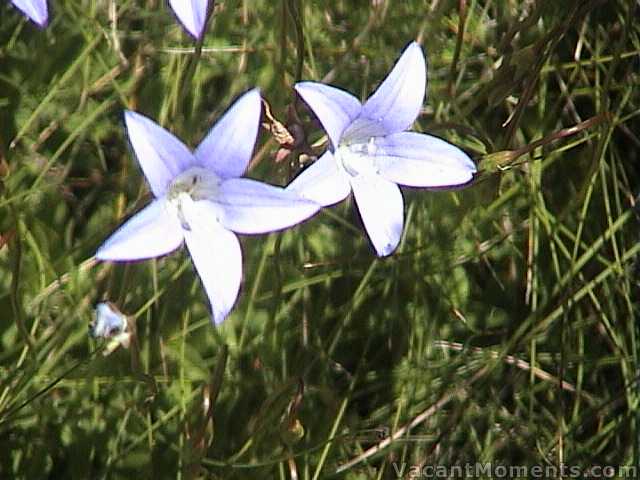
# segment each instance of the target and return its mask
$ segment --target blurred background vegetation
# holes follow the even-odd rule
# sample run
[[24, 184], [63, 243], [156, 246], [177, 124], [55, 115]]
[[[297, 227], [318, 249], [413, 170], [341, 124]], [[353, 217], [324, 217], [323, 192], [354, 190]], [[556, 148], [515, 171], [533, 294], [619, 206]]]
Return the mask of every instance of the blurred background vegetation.
[[[638, 225], [640, 24], [638, 3], [630, 0], [442, 0], [218, 1], [199, 52], [163, 0], [49, 0], [50, 25], [40, 31], [6, 1], [0, 9], [0, 478], [397, 478], [414, 466], [491, 462], [506, 465], [638, 465], [640, 455], [639, 308], [640, 247]], [[479, 165], [479, 174], [469, 187], [452, 191], [405, 190], [406, 233], [396, 254], [381, 260], [374, 256], [351, 200], [324, 211], [306, 223], [283, 233], [243, 237], [244, 281], [239, 301], [231, 316], [217, 329], [210, 324], [204, 292], [184, 250], [161, 259], [128, 264], [97, 263], [91, 259], [98, 245], [125, 219], [148, 201], [150, 193], [125, 137], [122, 109], [131, 108], [152, 117], [194, 148], [239, 93], [258, 85], [276, 118], [294, 132], [304, 128], [310, 145], [323, 134], [290, 87], [298, 79], [324, 80], [365, 98], [385, 76], [407, 43], [415, 38], [424, 46], [428, 60], [428, 96], [414, 129], [438, 135], [464, 148]], [[248, 176], [283, 185], [296, 174], [309, 151], [306, 145], [282, 145], [264, 128]], [[138, 332], [132, 345], [103, 356], [103, 343], [87, 335], [95, 303], [109, 299], [131, 318]]]

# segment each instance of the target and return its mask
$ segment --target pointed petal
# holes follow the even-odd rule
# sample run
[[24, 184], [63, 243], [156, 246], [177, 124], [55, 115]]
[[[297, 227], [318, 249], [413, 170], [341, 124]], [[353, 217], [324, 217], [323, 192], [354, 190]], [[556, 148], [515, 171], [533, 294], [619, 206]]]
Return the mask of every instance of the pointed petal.
[[198, 147], [195, 152], [196, 159], [201, 166], [211, 169], [222, 178], [240, 177], [246, 169], [252, 155], [258, 131], [261, 112], [261, 100], [259, 90], [254, 88], [239, 98], [213, 127], [207, 136]]
[[152, 258], [164, 255], [176, 249], [181, 245], [183, 238], [181, 227], [176, 217], [167, 210], [165, 199], [160, 199], [154, 201], [132, 217], [104, 242], [95, 255], [100, 260], [126, 261]]
[[193, 261], [209, 299], [215, 324], [219, 324], [226, 318], [236, 301], [241, 283], [242, 273], [242, 255], [239, 242], [235, 234], [224, 228], [216, 219], [216, 210], [213, 204], [206, 201], [184, 202], [183, 207], [183, 212], [191, 229], [184, 232], [185, 240]]
[[43, 27], [47, 24], [48, 18], [47, 0], [12, 0], [12, 3], [26, 15], [30, 19], [41, 27]]
[[361, 105], [359, 100], [349, 93], [343, 90], [337, 88], [314, 82], [301, 82], [296, 84], [294, 88], [315, 114], [321, 123], [334, 147], [337, 148], [343, 132], [358, 116], [361, 110]]
[[208, 5], [208, 0], [168, 0], [177, 17], [186, 29], [195, 39], [199, 39], [203, 33]]
[[333, 155], [330, 151], [326, 151], [321, 157], [309, 166], [288, 185], [285, 189], [324, 206], [328, 206], [341, 201], [347, 197], [352, 189], [348, 179], [348, 174], [338, 167], [338, 165]]
[[437, 137], [413, 132], [403, 132], [376, 139], [375, 164], [381, 176], [395, 183], [418, 187], [437, 187], [463, 184], [471, 180], [476, 170], [475, 164], [461, 149]]
[[412, 42], [405, 50], [393, 69], [374, 93], [363, 105], [361, 116], [382, 124], [387, 134], [404, 131], [412, 125], [419, 113], [424, 100], [426, 84], [426, 66], [425, 59], [422, 49], [416, 42]]
[[218, 207], [220, 223], [226, 228], [235, 232], [245, 234], [254, 234], [270, 232], [286, 228], [296, 224], [310, 217], [319, 210], [320, 204], [299, 197], [296, 193], [274, 186], [250, 179], [242, 178], [226, 180], [221, 184], [219, 194], [215, 201]]
[[125, 111], [125, 120], [129, 139], [144, 173], [155, 196], [160, 197], [165, 193], [172, 180], [183, 171], [194, 165], [195, 161], [192, 154], [186, 146], [172, 134], [147, 117], [131, 111]]
[[377, 175], [358, 175], [350, 179], [358, 209], [365, 227], [378, 256], [386, 256], [392, 253], [398, 245], [403, 229], [403, 199], [398, 186]]

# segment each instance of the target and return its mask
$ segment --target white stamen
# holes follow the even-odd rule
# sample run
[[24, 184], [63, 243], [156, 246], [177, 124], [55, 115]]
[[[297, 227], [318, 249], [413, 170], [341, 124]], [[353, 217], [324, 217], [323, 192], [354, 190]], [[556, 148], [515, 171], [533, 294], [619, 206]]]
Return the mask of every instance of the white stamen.
[[344, 170], [352, 176], [356, 176], [360, 174], [377, 174], [378, 170], [372, 157], [376, 154], [378, 148], [375, 142], [375, 138], [373, 136], [364, 142], [350, 143], [341, 142], [336, 152], [335, 157]]
[[219, 190], [220, 178], [212, 172], [206, 169], [199, 167], [192, 167], [179, 175], [172, 183], [168, 189], [167, 198], [170, 209], [178, 218], [182, 226], [186, 230], [191, 230], [191, 227], [185, 217], [183, 210], [183, 205], [187, 202], [192, 202], [202, 200], [213, 200], [217, 195]]

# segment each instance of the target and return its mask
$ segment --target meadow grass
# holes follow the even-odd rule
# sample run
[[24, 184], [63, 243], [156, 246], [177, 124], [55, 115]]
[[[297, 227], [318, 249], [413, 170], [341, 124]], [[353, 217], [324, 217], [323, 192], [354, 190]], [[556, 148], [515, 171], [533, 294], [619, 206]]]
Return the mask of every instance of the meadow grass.
[[[640, 170], [640, 31], [638, 3], [633, 1], [381, 0], [372, 1], [242, 0], [218, 1], [202, 43], [198, 45], [181, 29], [165, 1], [49, 0], [50, 26], [40, 31], [5, 1], [0, 9], [0, 478], [400, 478], [428, 466], [462, 466], [478, 463], [529, 466], [625, 466], [616, 477], [640, 468], [639, 299], [640, 250], [637, 199]], [[320, 153], [323, 132], [290, 87], [300, 79], [325, 81], [366, 98], [383, 79], [405, 46], [415, 38], [425, 47], [428, 63], [428, 95], [414, 130], [436, 134], [464, 148], [478, 164], [479, 173], [467, 188], [444, 190], [405, 189], [405, 232], [398, 251], [385, 259], [375, 257], [352, 200], [325, 210], [300, 226], [281, 233], [242, 237], [244, 277], [239, 303], [221, 327], [211, 326], [206, 296], [184, 248], [161, 259], [126, 264], [100, 263], [92, 258], [98, 246], [124, 220], [148, 202], [151, 194], [124, 135], [123, 110], [129, 108], [150, 116], [194, 148], [239, 93], [259, 86], [274, 118], [290, 129], [305, 129], [306, 141], [277, 162], [278, 138], [263, 128], [248, 176], [285, 186], [311, 153]], [[132, 345], [103, 356], [105, 345], [87, 335], [95, 303], [109, 299], [133, 319], [137, 334]]]

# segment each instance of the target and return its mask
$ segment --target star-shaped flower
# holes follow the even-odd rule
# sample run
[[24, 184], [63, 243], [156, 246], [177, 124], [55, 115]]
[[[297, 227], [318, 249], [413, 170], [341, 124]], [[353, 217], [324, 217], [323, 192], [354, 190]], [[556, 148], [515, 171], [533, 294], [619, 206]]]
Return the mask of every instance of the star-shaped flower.
[[207, 16], [208, 0], [168, 0], [177, 17], [189, 33], [197, 40], [202, 36], [205, 25], [205, 21]]
[[425, 96], [426, 64], [422, 48], [413, 41], [406, 49], [388, 76], [363, 105], [351, 94], [341, 89], [315, 82], [302, 82], [295, 85], [295, 89], [321, 122], [330, 140], [330, 147], [321, 157], [298, 176], [287, 188], [326, 206], [339, 202], [353, 192], [364, 225], [378, 255], [385, 256], [393, 252], [399, 243], [403, 228], [403, 200], [398, 184], [415, 187], [438, 187], [464, 184], [471, 179], [476, 170], [474, 163], [462, 150], [436, 137], [406, 130], [412, 125], [419, 113]]
[[41, 27], [45, 27], [47, 23], [48, 19], [47, 0], [11, 0], [15, 7], [22, 11], [27, 17]]
[[285, 189], [241, 177], [251, 157], [259, 126], [261, 102], [258, 90], [252, 90], [241, 97], [217, 123], [193, 153], [177, 138], [148, 118], [130, 111], [125, 112], [125, 120], [130, 142], [155, 197], [153, 201], [130, 219], [99, 248], [95, 256], [101, 260], [129, 261], [157, 257], [171, 252], [185, 242], [210, 300], [214, 323], [220, 323], [227, 315], [237, 298], [242, 276], [242, 264], [240, 244], [234, 232], [245, 234], [258, 234], [286, 228], [302, 221], [317, 212], [319, 205]]

